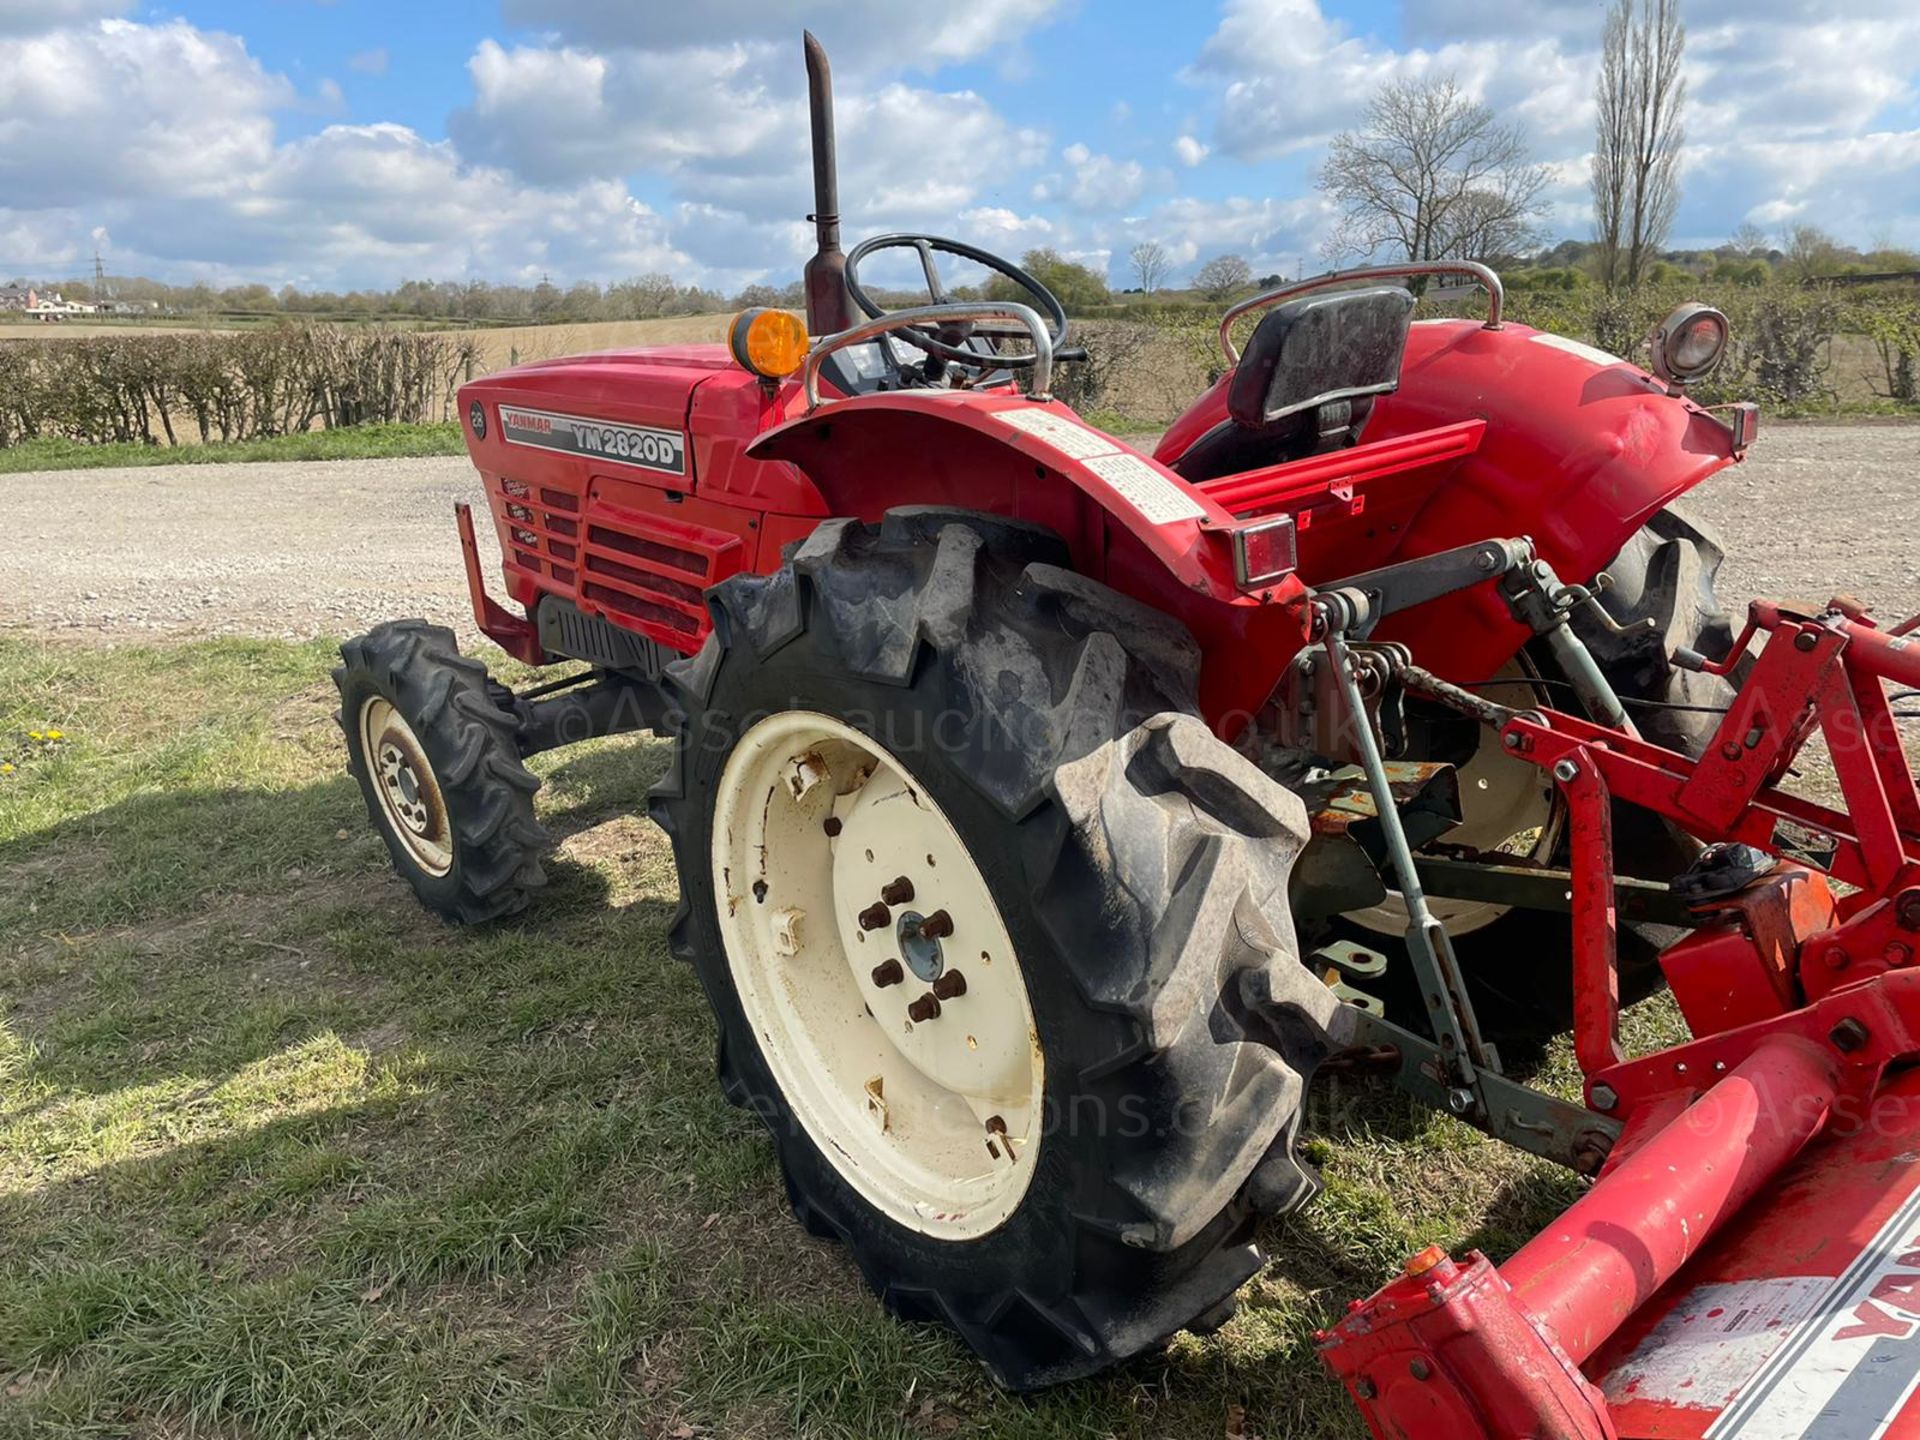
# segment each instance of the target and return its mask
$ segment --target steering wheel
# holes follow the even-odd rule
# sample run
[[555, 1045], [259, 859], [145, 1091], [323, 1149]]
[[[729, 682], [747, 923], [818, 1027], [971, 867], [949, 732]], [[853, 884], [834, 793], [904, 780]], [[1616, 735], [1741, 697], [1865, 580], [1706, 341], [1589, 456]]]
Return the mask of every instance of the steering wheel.
[[[911, 249], [917, 251], [930, 298], [934, 304], [955, 303], [942, 282], [933, 253], [937, 251], [974, 262], [1010, 280], [1029, 295], [1046, 322], [1057, 359], [1067, 337], [1070, 323], [1060, 300], [1038, 280], [1008, 260], [964, 242], [916, 233], [893, 233], [862, 240], [846, 257], [844, 275], [849, 294], [868, 317], [876, 320], [890, 313], [867, 293], [858, 280], [858, 264], [869, 256], [885, 249]], [[995, 369], [1031, 368], [1034, 355], [1000, 356], [964, 347], [968, 339], [1030, 339], [1024, 326], [957, 321], [934, 326], [905, 326], [920, 349], [943, 360], [977, 368]]]

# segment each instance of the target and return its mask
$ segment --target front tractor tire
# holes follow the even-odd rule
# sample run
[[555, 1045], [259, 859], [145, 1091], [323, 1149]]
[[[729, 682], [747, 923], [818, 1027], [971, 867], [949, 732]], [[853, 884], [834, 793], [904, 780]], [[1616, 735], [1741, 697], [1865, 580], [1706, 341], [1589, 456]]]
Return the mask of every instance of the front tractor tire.
[[341, 646], [342, 664], [332, 672], [342, 700], [337, 719], [345, 736], [350, 770], [360, 786], [370, 817], [386, 844], [395, 869], [427, 907], [454, 924], [476, 924], [520, 911], [546, 882], [540, 858], [549, 838], [534, 816], [533, 797], [541, 782], [524, 766], [515, 742], [516, 720], [495, 701], [484, 664], [460, 654], [452, 631], [417, 619], [387, 623]]
[[899, 1316], [951, 1325], [1004, 1385], [1025, 1389], [1082, 1376], [1159, 1345], [1180, 1329], [1219, 1323], [1261, 1261], [1251, 1236], [1258, 1215], [1297, 1207], [1318, 1187], [1294, 1152], [1304, 1088], [1346, 1021], [1332, 994], [1300, 965], [1286, 902], [1288, 871], [1307, 834], [1302, 805], [1193, 719], [1197, 649], [1176, 624], [1066, 570], [1065, 547], [1049, 532], [954, 511], [902, 510], [876, 526], [828, 521], [772, 576], [738, 576], [713, 591], [714, 632], [702, 651], [668, 672], [679, 709], [677, 755], [651, 809], [673, 842], [683, 893], [670, 947], [697, 970], [717, 1020], [719, 1076], [728, 1098], [760, 1115], [773, 1135], [793, 1210], [811, 1233], [845, 1243], [869, 1284]]

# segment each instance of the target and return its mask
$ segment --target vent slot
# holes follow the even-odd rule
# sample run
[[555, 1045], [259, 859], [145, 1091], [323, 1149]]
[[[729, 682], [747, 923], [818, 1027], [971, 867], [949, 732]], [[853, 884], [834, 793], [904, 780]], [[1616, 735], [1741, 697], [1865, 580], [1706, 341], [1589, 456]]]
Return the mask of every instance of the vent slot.
[[601, 555], [589, 553], [585, 564], [589, 572], [605, 575], [630, 585], [695, 605], [702, 604], [702, 593], [699, 588], [671, 578], [625, 565]]
[[701, 628], [701, 622], [665, 605], [655, 604], [608, 586], [589, 581], [583, 587], [585, 594], [610, 608], [686, 635], [698, 634]]
[[550, 509], [559, 510], [571, 513], [577, 512], [579, 508], [579, 497], [569, 492], [542, 486], [539, 496], [540, 503]]
[[708, 558], [696, 552], [648, 540], [591, 523], [588, 528], [589, 543], [667, 565], [704, 580], [708, 573], [709, 565]]

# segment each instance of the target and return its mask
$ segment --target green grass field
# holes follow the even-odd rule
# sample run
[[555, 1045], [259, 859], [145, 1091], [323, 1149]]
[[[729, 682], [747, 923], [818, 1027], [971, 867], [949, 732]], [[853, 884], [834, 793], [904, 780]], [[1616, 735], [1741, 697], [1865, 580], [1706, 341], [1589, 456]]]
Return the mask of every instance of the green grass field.
[[87, 444], [55, 439], [28, 440], [12, 446], [0, 446], [0, 474], [99, 467], [416, 457], [465, 454], [464, 440], [458, 424], [401, 424], [395, 423], [317, 430], [259, 440], [161, 446], [138, 444]]
[[[998, 1394], [945, 1331], [893, 1322], [865, 1290], [844, 1254], [793, 1224], [758, 1122], [726, 1105], [712, 1080], [712, 1031], [695, 981], [664, 953], [676, 882], [642, 802], [665, 759], [659, 741], [618, 739], [539, 758], [542, 815], [561, 839], [545, 901], [516, 923], [460, 933], [428, 917], [394, 878], [341, 764], [326, 646], [231, 641], [180, 648], [80, 649], [11, 638], [0, 644], [0, 851], [0, 1435], [308, 1437], [501, 1436], [1310, 1437], [1354, 1435], [1359, 1426], [1314, 1359], [1311, 1332], [1429, 1241], [1507, 1252], [1576, 1193], [1574, 1180], [1348, 1080], [1316, 1091], [1312, 1128], [1329, 1187], [1319, 1204], [1264, 1234], [1273, 1260], [1226, 1329], [1094, 1382], [1027, 1399]], [[1641, 1029], [1671, 1022], [1658, 1003], [1632, 1018]]]

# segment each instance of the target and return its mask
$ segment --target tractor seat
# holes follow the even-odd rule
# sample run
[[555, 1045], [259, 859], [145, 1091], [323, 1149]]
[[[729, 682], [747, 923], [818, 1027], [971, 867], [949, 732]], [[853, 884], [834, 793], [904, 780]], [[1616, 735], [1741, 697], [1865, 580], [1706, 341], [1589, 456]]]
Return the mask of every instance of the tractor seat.
[[1415, 298], [1406, 288], [1387, 286], [1304, 296], [1270, 310], [1258, 325], [1230, 379], [1227, 396], [1228, 417], [1203, 434], [1171, 466], [1177, 473], [1196, 483], [1356, 444], [1370, 416], [1375, 396], [1396, 391]]

